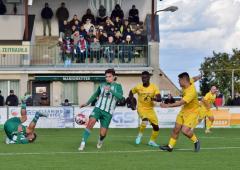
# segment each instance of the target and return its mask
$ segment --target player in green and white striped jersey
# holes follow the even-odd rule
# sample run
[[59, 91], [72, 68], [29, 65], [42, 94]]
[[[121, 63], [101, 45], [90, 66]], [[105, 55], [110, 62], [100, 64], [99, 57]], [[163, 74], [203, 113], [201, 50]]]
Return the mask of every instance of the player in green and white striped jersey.
[[115, 73], [114, 69], [109, 69], [105, 71], [106, 82], [100, 84], [98, 88], [88, 101], [87, 103], [80, 106], [81, 108], [86, 106], [93, 102], [94, 100], [98, 98], [98, 99], [95, 106], [93, 111], [89, 118], [89, 121], [84, 131], [81, 143], [78, 149], [79, 150], [84, 150], [86, 142], [90, 134], [90, 133], [96, 122], [96, 121], [100, 120], [100, 134], [99, 139], [97, 145], [98, 150], [102, 147], [103, 141], [107, 133], [108, 128], [112, 118], [112, 115], [116, 107], [116, 106], [117, 101], [124, 99], [123, 94], [122, 86], [114, 81], [116, 77], [115, 78]]

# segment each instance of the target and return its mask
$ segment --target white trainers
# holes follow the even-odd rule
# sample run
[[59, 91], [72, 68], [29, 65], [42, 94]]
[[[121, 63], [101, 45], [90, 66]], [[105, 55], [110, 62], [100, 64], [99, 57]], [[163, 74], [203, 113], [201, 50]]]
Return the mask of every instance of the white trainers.
[[135, 141], [135, 142], [138, 146], [141, 142], [142, 135], [138, 135]]
[[85, 143], [86, 142], [82, 141], [78, 149], [79, 151], [83, 151], [85, 147]]
[[102, 145], [103, 145], [103, 141], [98, 140], [97, 147], [97, 149], [101, 149]]

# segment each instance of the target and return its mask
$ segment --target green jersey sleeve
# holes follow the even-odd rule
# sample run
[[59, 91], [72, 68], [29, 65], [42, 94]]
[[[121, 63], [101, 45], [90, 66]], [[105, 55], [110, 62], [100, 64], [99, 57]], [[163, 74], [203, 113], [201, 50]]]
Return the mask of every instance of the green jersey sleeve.
[[116, 84], [116, 90], [110, 90], [110, 92], [111, 92], [113, 96], [117, 98], [117, 100], [121, 100], [125, 97], [123, 97], [123, 93], [122, 86], [120, 84]]

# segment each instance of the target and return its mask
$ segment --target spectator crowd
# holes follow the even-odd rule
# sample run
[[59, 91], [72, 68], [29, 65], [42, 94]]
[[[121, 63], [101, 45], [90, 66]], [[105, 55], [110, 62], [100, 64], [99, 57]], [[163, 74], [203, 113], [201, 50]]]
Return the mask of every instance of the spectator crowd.
[[[61, 5], [56, 12], [56, 16], [58, 20], [59, 32], [59, 43], [62, 53], [62, 60], [65, 64], [78, 63], [83, 63], [87, 62], [92, 63], [96, 60], [96, 63], [100, 63], [104, 58], [109, 63], [113, 62], [115, 58], [119, 58], [119, 62], [125, 63], [126, 62], [131, 62], [134, 56], [140, 54], [143, 50], [140, 46], [148, 42], [143, 28], [143, 23], [139, 21], [139, 11], [134, 4], [129, 11], [129, 16], [125, 18], [124, 13], [119, 4], [116, 5], [110, 16], [107, 16], [106, 9], [102, 4], [98, 9], [97, 16], [94, 16], [91, 10], [87, 9], [85, 14], [80, 18], [75, 14], [71, 20], [69, 20], [69, 12], [64, 2]], [[45, 7], [41, 10], [41, 15], [43, 22], [44, 29], [43, 30], [43, 35], [46, 36], [46, 27], [48, 27], [50, 37], [51, 35], [51, 20], [53, 16], [53, 12], [48, 3], [45, 3]]]

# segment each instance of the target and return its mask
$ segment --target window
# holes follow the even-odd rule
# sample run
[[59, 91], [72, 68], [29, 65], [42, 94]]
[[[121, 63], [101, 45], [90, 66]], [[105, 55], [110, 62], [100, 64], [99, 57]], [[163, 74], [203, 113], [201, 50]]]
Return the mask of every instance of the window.
[[9, 91], [12, 90], [14, 90], [14, 94], [19, 98], [19, 81], [17, 80], [0, 80], [0, 89], [2, 92], [2, 96], [3, 94], [5, 101], [8, 95], [9, 95]]
[[68, 99], [71, 104], [76, 104], [77, 106], [78, 102], [78, 82], [64, 82], [63, 85], [63, 90], [62, 94], [63, 94], [62, 102], [66, 99]]

